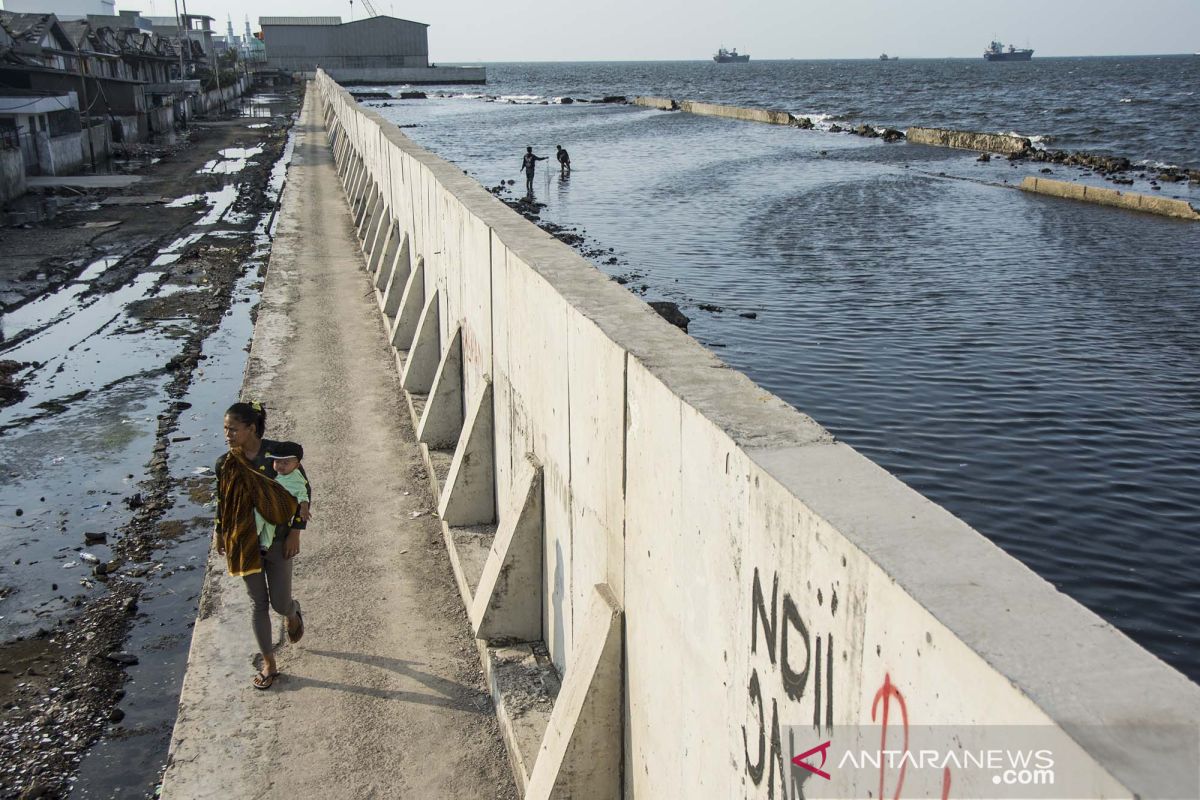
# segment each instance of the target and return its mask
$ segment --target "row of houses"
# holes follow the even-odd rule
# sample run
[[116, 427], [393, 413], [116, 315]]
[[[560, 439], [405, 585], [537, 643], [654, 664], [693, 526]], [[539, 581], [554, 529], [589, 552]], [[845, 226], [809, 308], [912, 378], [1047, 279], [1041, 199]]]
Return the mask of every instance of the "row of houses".
[[145, 141], [155, 134], [171, 131], [192, 116], [241, 93], [247, 84], [245, 66], [232, 56], [219, 57], [210, 26], [210, 16], [186, 15], [161, 27], [137, 12], [61, 19], [54, 13], [4, 11], [0, 16], [0, 202], [16, 193], [11, 184], [18, 155], [23, 176], [68, 174], [106, 160], [116, 145]]

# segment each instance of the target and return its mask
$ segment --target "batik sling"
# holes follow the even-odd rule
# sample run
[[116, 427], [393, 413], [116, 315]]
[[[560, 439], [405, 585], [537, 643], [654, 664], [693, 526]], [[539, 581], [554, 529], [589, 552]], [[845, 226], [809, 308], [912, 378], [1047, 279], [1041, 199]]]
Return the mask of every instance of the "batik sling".
[[260, 546], [255, 517], [255, 509], [268, 523], [285, 527], [291, 522], [297, 510], [297, 501], [282, 485], [256, 469], [239, 448], [234, 448], [224, 460], [218, 475], [218, 500], [217, 531], [218, 541], [224, 546], [230, 575], [238, 577], [262, 571]]

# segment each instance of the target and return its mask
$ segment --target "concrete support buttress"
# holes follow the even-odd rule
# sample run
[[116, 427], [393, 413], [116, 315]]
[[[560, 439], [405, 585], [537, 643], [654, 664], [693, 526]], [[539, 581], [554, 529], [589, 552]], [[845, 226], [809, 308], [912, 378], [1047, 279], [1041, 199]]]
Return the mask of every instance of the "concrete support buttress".
[[387, 273], [386, 282], [382, 288], [383, 296], [382, 305], [385, 316], [390, 320], [394, 320], [400, 305], [410, 274], [409, 251], [407, 232], [400, 235], [399, 246], [390, 264], [385, 264], [380, 274]]
[[368, 200], [363, 207], [364, 211], [357, 227], [357, 233], [360, 244], [360, 248], [366, 245], [368, 233], [376, 221], [382, 205], [382, 196], [376, 184], [372, 184], [368, 196]]
[[348, 146], [348, 141], [344, 134], [340, 130], [335, 141], [333, 151], [336, 164], [336, 173], [340, 181], [342, 181], [344, 186], [344, 174], [347, 167], [346, 153]]
[[389, 213], [387, 220], [387, 227], [379, 234], [368, 269], [375, 278], [375, 286], [379, 293], [381, 303], [384, 289], [390, 272], [390, 267], [400, 240], [400, 231], [399, 226]]
[[359, 156], [355, 153], [352, 175], [348, 190], [348, 198], [351, 206], [351, 210], [353, 214], [357, 215], [362, 197], [366, 178], [365, 164]]
[[371, 186], [369, 176], [364, 166], [361, 172], [353, 202], [354, 224], [357, 233], [370, 202], [372, 186]]
[[380, 202], [376, 217], [368, 232], [368, 236], [364, 244], [364, 253], [366, 257], [366, 269], [374, 278], [382, 251], [382, 247], [393, 226], [392, 218], [386, 202]]
[[500, 514], [500, 521], [469, 612], [476, 638], [500, 642], [533, 642], [542, 639], [543, 534], [544, 510], [542, 467], [528, 455], [513, 483], [513, 490]]
[[615, 597], [606, 584], [598, 584], [593, 592], [576, 646], [569, 661], [571, 667], [559, 692], [524, 796], [526, 800], [549, 800], [554, 797], [575, 800], [610, 800], [622, 794], [623, 731], [622, 706], [623, 616]]
[[485, 377], [483, 386], [473, 405], [457, 444], [451, 465], [439, 501], [438, 514], [447, 525], [458, 526], [489, 524], [495, 521], [495, 454], [493, 392], [490, 378]]
[[429, 394], [440, 358], [440, 316], [437, 290], [429, 294], [417, 326], [416, 335], [409, 349], [401, 382], [403, 389], [411, 393]]
[[435, 450], [453, 446], [459, 439], [463, 424], [463, 379], [462, 330], [460, 325], [455, 330], [437, 368], [427, 400], [417, 428], [417, 439]]
[[408, 277], [400, 304], [398, 316], [392, 333], [391, 344], [397, 350], [409, 350], [415, 337], [423, 308], [425, 291], [423, 258], [418, 258], [417, 263]]

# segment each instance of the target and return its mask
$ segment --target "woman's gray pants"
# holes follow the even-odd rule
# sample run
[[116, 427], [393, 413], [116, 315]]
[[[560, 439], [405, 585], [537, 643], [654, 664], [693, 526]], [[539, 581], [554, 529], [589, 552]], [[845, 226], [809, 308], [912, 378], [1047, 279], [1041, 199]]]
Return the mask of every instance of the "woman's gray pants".
[[276, 536], [271, 547], [262, 557], [262, 572], [242, 576], [252, 603], [252, 627], [260, 652], [267, 654], [273, 652], [269, 606], [287, 619], [297, 611], [297, 604], [291, 594], [292, 574], [292, 561], [284, 558], [283, 550], [286, 531]]

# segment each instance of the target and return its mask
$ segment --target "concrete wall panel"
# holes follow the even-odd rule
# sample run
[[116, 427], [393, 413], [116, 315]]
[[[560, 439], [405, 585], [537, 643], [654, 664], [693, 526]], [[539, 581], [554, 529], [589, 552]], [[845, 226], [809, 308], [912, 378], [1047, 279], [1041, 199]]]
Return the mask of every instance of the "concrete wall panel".
[[514, 463], [531, 451], [543, 465], [544, 509], [544, 627], [547, 649], [562, 674], [566, 674], [571, 647], [572, 595], [570, 581], [572, 558], [570, 498], [570, 459], [567, 326], [568, 306], [555, 290], [515, 254], [509, 252], [503, 298], [496, 301], [504, 308], [507, 343], [505, 374], [509, 390], [508, 402], [513, 439], [511, 458]]
[[620, 600], [623, 586], [625, 353], [574, 307], [569, 307], [567, 323], [570, 442], [590, 442], [587, 448], [571, 448], [569, 456], [572, 551], [574, 557], [571, 565], [572, 607], [581, 609], [586, 607], [595, 584], [607, 583]]

